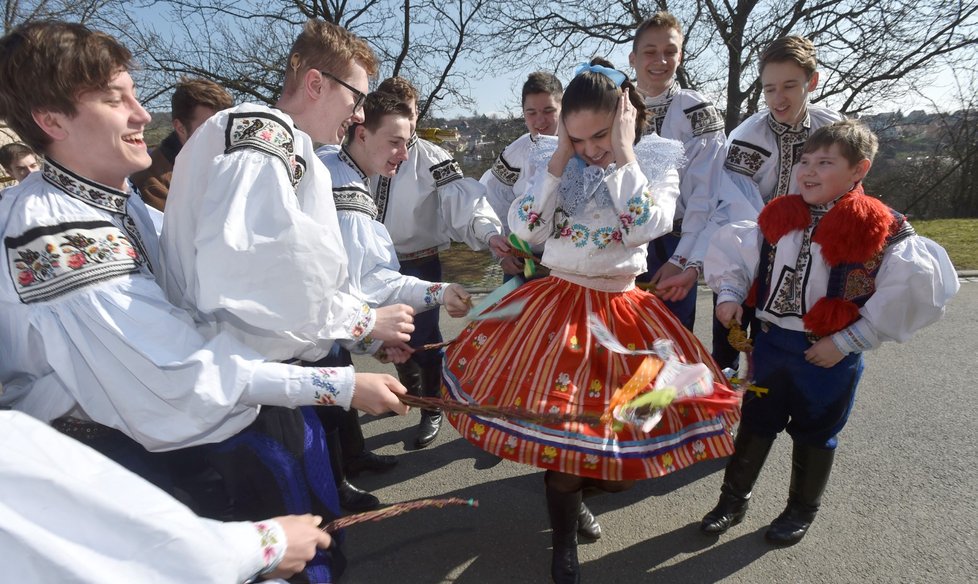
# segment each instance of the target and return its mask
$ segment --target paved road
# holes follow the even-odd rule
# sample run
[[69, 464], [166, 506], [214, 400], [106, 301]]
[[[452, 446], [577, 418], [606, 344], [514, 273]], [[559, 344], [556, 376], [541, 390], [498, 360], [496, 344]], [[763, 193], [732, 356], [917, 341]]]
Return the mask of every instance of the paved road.
[[[837, 462], [818, 518], [804, 541], [791, 549], [773, 549], [763, 541], [763, 529], [784, 508], [790, 463], [790, 440], [779, 439], [758, 482], [748, 519], [718, 540], [700, 535], [696, 527], [700, 518], [716, 501], [724, 461], [707, 462], [662, 479], [646, 481], [624, 494], [598, 496], [589, 502], [604, 527], [603, 539], [580, 547], [584, 583], [662, 583], [905, 582], [978, 583], [978, 445], [978, 405], [972, 385], [978, 374], [978, 282], [971, 279], [949, 306], [946, 318], [905, 345], [887, 344], [869, 356], [852, 418], [841, 436]], [[444, 495], [479, 499], [480, 507], [424, 510], [392, 519], [353, 527], [347, 531], [350, 565], [344, 581], [357, 584], [387, 582], [484, 584], [549, 582], [549, 537], [540, 470], [507, 461], [496, 464], [447, 426], [433, 446], [417, 452], [411, 449], [417, 412], [404, 417], [365, 418], [368, 445], [379, 452], [399, 455], [400, 465], [387, 475], [363, 475], [355, 482], [389, 502]], [[708, 324], [709, 294], [699, 291], [699, 325]], [[452, 338], [459, 326], [446, 322], [446, 338]], [[705, 325], [699, 336], [710, 339]]]

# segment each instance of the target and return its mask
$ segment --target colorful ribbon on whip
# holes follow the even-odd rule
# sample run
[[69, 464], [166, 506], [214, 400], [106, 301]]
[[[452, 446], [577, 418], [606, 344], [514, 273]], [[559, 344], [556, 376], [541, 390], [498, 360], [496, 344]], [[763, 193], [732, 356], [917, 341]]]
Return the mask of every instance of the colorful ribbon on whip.
[[535, 258], [528, 243], [519, 238], [516, 234], [509, 234], [509, 242], [515, 251], [514, 255], [524, 260], [524, 277], [528, 280], [536, 274], [536, 267]]

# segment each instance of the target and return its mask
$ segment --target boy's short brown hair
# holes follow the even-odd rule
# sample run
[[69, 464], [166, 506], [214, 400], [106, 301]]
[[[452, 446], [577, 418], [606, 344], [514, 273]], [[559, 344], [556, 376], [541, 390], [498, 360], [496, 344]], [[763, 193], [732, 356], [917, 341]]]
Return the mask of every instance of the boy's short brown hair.
[[793, 62], [804, 70], [809, 80], [817, 69], [816, 49], [812, 41], [801, 36], [786, 36], [775, 40], [762, 52], [759, 62], [760, 73], [768, 63], [781, 62]]
[[802, 150], [802, 154], [810, 154], [822, 148], [828, 149], [833, 145], [837, 145], [842, 156], [853, 166], [866, 159], [872, 162], [878, 150], [878, 140], [876, 136], [867, 126], [855, 120], [841, 120], [817, 129], [807, 139]]
[[73, 116], [77, 113], [76, 104], [81, 93], [105, 88], [116, 74], [130, 69], [132, 56], [128, 50], [109, 35], [89, 29], [81, 24], [56, 21], [40, 21], [21, 25], [0, 40], [0, 116], [26, 143], [39, 152], [43, 152], [52, 140], [34, 121], [32, 115], [36, 111], [51, 111]]
[[189, 78], [183, 77], [177, 85], [171, 99], [171, 118], [181, 121], [185, 125], [189, 125], [192, 121], [194, 110], [198, 105], [206, 107], [219, 111], [230, 108], [233, 104], [232, 96], [220, 85], [212, 81], [200, 78]]
[[563, 86], [557, 77], [552, 74], [547, 72], [538, 71], [530, 73], [522, 88], [522, 99], [521, 104], [525, 104], [526, 99], [528, 95], [545, 93], [551, 95], [558, 103], [563, 96]]
[[634, 33], [632, 52], [638, 52], [638, 44], [643, 33], [650, 29], [657, 28], [674, 29], [683, 37], [683, 32], [681, 23], [675, 16], [666, 11], [659, 11], [639, 24]]
[[385, 116], [393, 115], [410, 119], [414, 112], [406, 102], [397, 95], [383, 91], [377, 90], [368, 94], [364, 102], [364, 122], [350, 127], [348, 137], [352, 139], [356, 127], [361, 126], [374, 133], [381, 125]]
[[356, 63], [363, 67], [370, 78], [377, 74], [379, 63], [373, 51], [362, 38], [335, 24], [314, 18], [307, 20], [303, 30], [296, 39], [290, 50], [284, 86], [284, 93], [288, 94], [309, 69], [327, 72], [339, 78], [347, 77], [351, 72], [351, 63]]
[[377, 92], [382, 92], [392, 94], [404, 102], [414, 101], [416, 106], [418, 105], [418, 93], [416, 88], [405, 78], [396, 76], [384, 80], [377, 88]]
[[36, 156], [36, 152], [31, 148], [25, 144], [17, 142], [12, 142], [0, 147], [0, 165], [9, 175], [15, 162], [27, 156]]

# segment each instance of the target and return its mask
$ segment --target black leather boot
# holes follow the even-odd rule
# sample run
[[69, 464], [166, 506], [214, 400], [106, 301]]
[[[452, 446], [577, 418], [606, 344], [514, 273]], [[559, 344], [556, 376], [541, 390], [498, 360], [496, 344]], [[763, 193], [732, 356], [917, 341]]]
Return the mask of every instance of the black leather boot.
[[328, 430], [325, 435], [329, 452], [330, 463], [339, 496], [339, 504], [345, 510], [353, 512], [361, 512], [376, 509], [381, 505], [377, 497], [352, 485], [347, 481], [342, 462], [342, 451], [338, 430]]
[[792, 469], [787, 506], [765, 533], [766, 540], [777, 545], [793, 545], [801, 541], [813, 521], [820, 506], [821, 498], [827, 484], [833, 463], [835, 450], [817, 448], [796, 443], [793, 445], [792, 462]]
[[719, 500], [715, 508], [705, 515], [700, 524], [700, 531], [714, 536], [724, 533], [732, 526], [741, 522], [746, 514], [753, 486], [773, 444], [774, 439], [761, 437], [741, 428], [735, 440], [735, 452], [727, 464]]
[[551, 569], [551, 576], [555, 584], [580, 584], [580, 569], [577, 552], [577, 539], [578, 517], [581, 506], [581, 490], [569, 493], [560, 491], [547, 484], [546, 489], [547, 506], [552, 529], [552, 543], [553, 547]]
[[[435, 440], [440, 430], [442, 422], [442, 411], [437, 410], [422, 410], [415, 445], [419, 449], [427, 446]], [[421, 391], [423, 397], [439, 398], [441, 391], [441, 377], [442, 371], [440, 363], [430, 364], [421, 369]]]
[[601, 526], [593, 514], [583, 501], [582, 501], [578, 515], [577, 532], [579, 535], [592, 540], [600, 539], [602, 533]]

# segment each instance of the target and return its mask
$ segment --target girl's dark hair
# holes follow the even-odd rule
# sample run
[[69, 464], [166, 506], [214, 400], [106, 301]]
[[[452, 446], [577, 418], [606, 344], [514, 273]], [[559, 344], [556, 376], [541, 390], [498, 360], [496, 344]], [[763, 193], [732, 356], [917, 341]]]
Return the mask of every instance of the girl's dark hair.
[[[637, 143], [645, 132], [649, 116], [644, 101], [627, 75], [624, 82], [619, 87], [607, 76], [601, 73], [587, 71], [574, 77], [566, 88], [561, 103], [561, 116], [564, 120], [569, 114], [580, 111], [611, 112], [616, 110], [621, 90], [628, 89], [629, 98], [636, 111], [636, 132], [635, 143]], [[590, 61], [590, 65], [598, 65], [610, 68], [615, 68], [609, 61], [596, 57]]]

